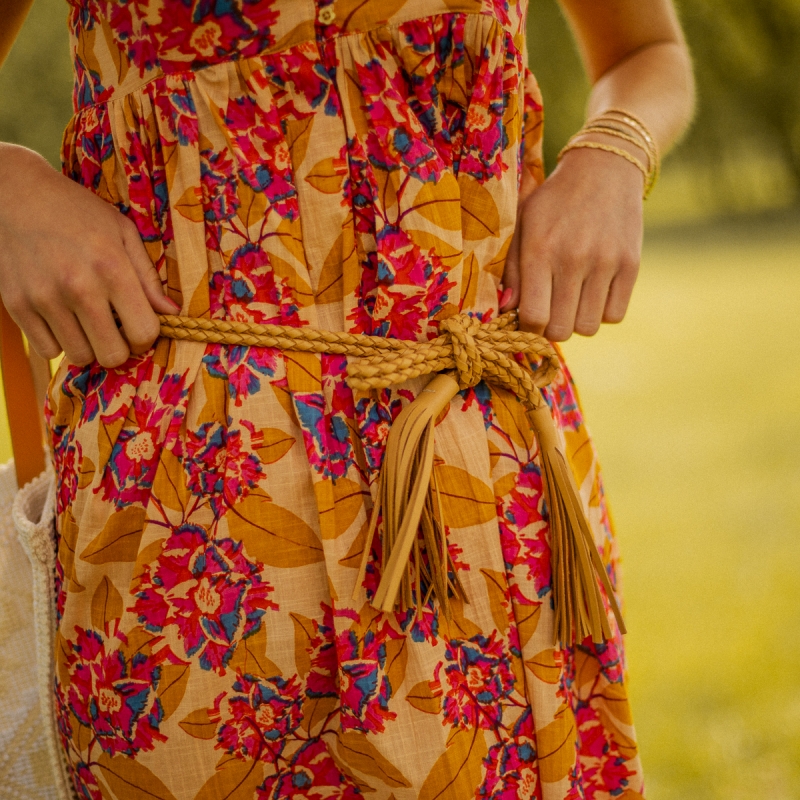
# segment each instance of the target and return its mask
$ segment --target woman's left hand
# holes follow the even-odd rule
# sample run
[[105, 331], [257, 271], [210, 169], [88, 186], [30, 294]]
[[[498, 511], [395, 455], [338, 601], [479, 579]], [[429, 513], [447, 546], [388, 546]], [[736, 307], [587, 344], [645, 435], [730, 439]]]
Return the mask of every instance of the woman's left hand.
[[642, 245], [643, 177], [636, 167], [615, 154], [585, 148], [567, 151], [550, 177], [524, 200], [518, 212], [517, 225], [507, 258], [503, 284], [513, 292], [500, 311], [519, 308], [520, 329], [542, 334], [551, 341], [565, 341], [573, 332], [587, 336], [595, 335], [602, 322], [619, 323], [625, 315], [639, 269]]

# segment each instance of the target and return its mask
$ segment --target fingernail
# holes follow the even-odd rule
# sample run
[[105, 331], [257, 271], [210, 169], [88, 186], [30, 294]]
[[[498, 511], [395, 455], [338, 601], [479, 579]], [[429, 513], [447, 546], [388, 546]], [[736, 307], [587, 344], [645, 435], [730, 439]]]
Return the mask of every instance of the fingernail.
[[500, 298], [499, 307], [501, 309], [510, 301], [513, 294], [513, 290], [510, 286], [504, 290], [504, 291]]
[[168, 302], [172, 305], [176, 312], [180, 311], [181, 310], [181, 306], [175, 301], [171, 298], [167, 296], [165, 296]]

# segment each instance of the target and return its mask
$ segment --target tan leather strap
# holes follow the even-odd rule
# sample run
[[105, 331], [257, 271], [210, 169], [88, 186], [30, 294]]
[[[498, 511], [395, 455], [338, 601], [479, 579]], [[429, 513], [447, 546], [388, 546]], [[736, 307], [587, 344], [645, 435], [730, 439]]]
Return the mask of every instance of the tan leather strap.
[[4, 304], [0, 301], [0, 361], [2, 365], [3, 384], [18, 486], [22, 487], [45, 469], [45, 453], [43, 439], [43, 409], [44, 393], [41, 389], [37, 391], [34, 380], [34, 371], [39, 376], [38, 383], [42, 382], [42, 363], [46, 366], [49, 376], [49, 365], [31, 349], [31, 359], [26, 355], [21, 331], [9, 314]]
[[32, 5], [33, 0], [4, 0], [0, 13], [0, 66], [10, 51]]

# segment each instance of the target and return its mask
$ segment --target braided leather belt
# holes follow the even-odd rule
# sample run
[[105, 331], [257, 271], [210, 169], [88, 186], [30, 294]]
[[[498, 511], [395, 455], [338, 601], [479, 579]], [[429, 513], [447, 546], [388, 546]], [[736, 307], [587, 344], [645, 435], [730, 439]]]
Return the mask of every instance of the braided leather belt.
[[[525, 407], [538, 442], [549, 517], [553, 600], [555, 615], [555, 641], [567, 645], [590, 636], [596, 643], [612, 637], [598, 582], [598, 577], [622, 633], [625, 628], [616, 599], [586, 518], [582, 502], [548, 406], [539, 390], [552, 381], [561, 366], [555, 350], [543, 336], [517, 330], [518, 316], [513, 310], [486, 324], [464, 313], [441, 321], [439, 337], [421, 342], [300, 327], [250, 323], [160, 314], [161, 334], [168, 338], [235, 345], [272, 347], [287, 351], [336, 354], [357, 358], [347, 366], [347, 384], [356, 390], [367, 391], [396, 385], [413, 378], [438, 373], [416, 399], [405, 407], [393, 423], [388, 436], [379, 485], [354, 596], [360, 593], [375, 531], [379, 529], [382, 543], [382, 576], [372, 604], [382, 610], [420, 608], [434, 595], [449, 618], [451, 595], [467, 600], [449, 555], [433, 463], [435, 419], [460, 390], [477, 385], [482, 380], [513, 392]], [[535, 370], [514, 357], [519, 353], [539, 360]], [[424, 598], [420, 596], [423, 583], [429, 587]]]

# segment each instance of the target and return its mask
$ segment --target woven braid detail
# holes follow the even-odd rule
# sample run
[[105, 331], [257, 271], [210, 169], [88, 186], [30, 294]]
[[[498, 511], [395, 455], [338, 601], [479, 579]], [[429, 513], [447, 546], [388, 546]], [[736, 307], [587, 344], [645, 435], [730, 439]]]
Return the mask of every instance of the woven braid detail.
[[[456, 315], [440, 322], [441, 334], [433, 340], [421, 342], [309, 328], [168, 315], [159, 315], [161, 335], [174, 339], [248, 346], [273, 347], [286, 351], [337, 354], [359, 359], [347, 365], [347, 383], [355, 390], [382, 389], [421, 376], [454, 369], [461, 389], [473, 386], [484, 379], [513, 391], [528, 408], [537, 408], [541, 402], [539, 389], [552, 381], [560, 367], [557, 355], [551, 344], [543, 336], [517, 330], [518, 320], [516, 311], [510, 311], [487, 324], [467, 314]], [[535, 370], [514, 358], [519, 353], [539, 360]]]

